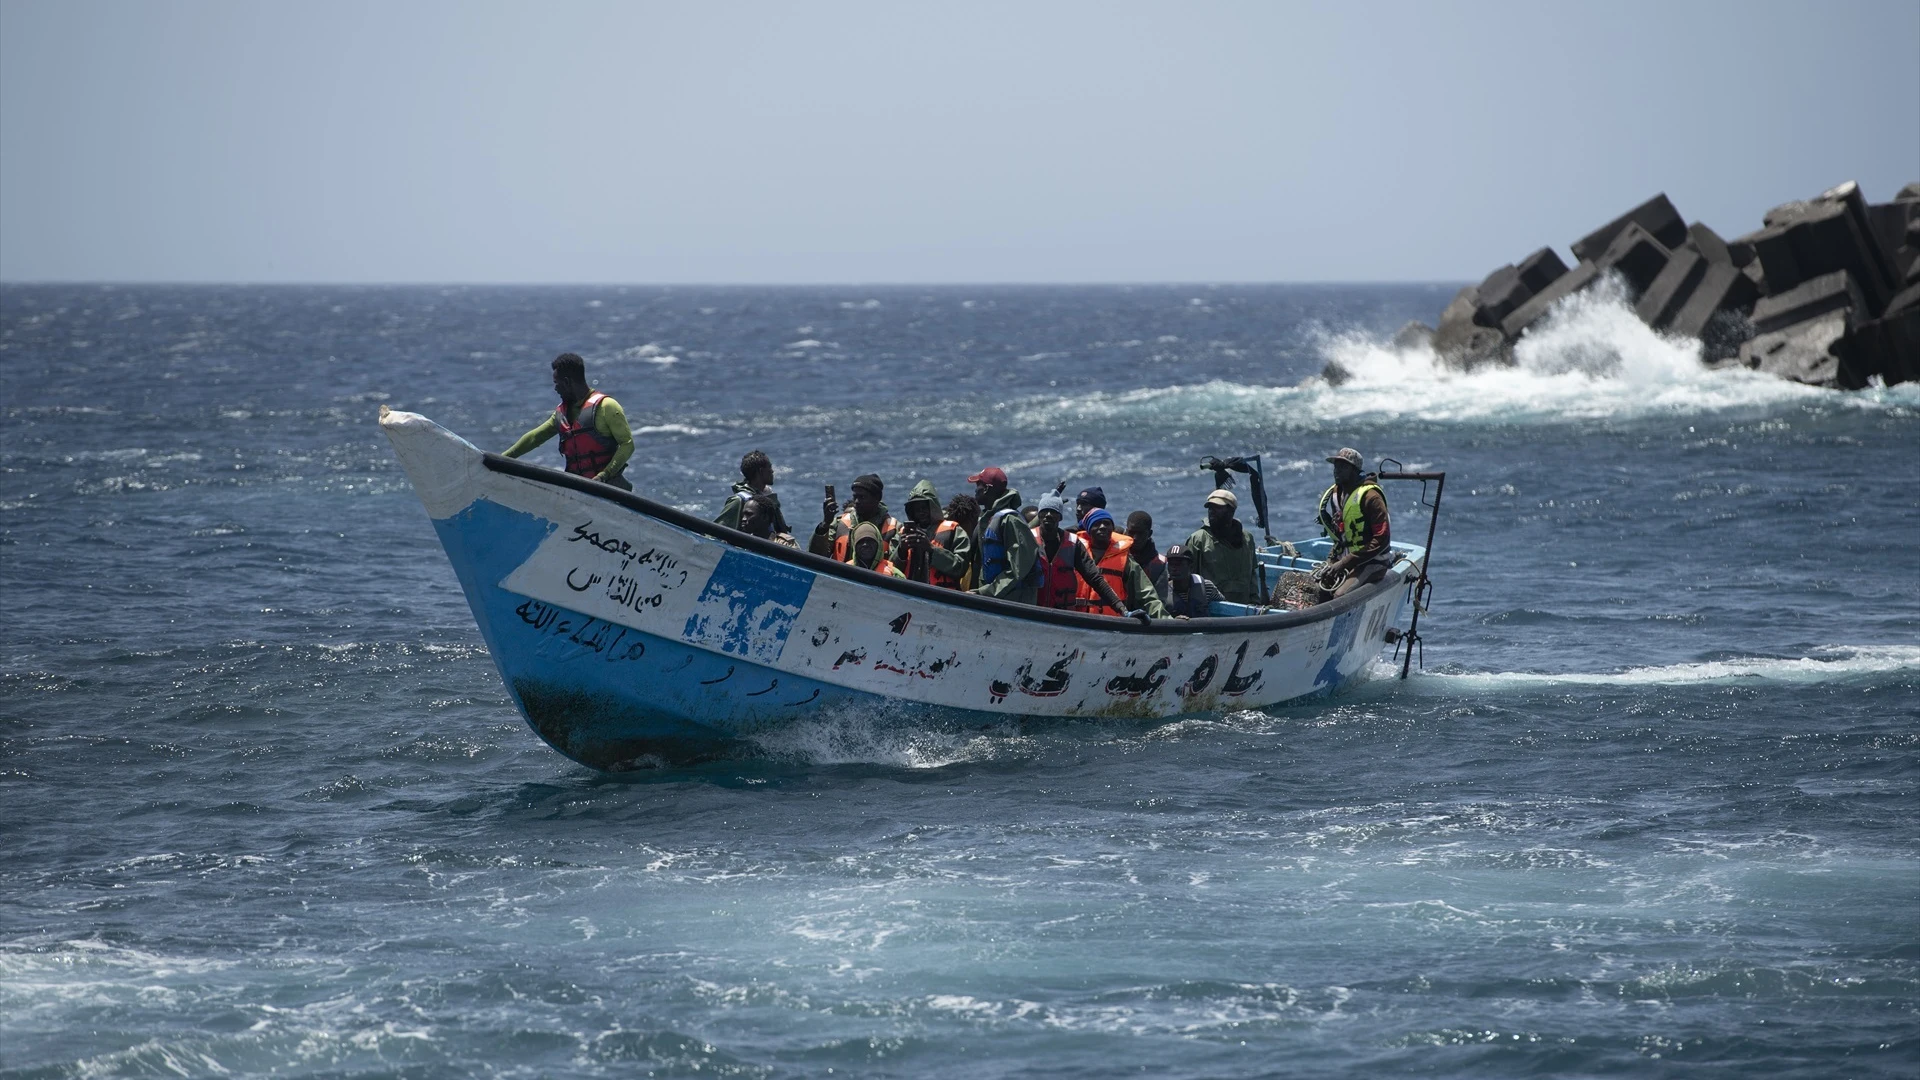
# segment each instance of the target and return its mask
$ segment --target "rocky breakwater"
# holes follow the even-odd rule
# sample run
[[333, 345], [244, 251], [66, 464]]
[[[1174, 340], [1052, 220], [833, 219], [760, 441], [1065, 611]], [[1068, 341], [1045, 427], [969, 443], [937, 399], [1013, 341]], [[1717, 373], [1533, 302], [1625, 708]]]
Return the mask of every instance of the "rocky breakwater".
[[[1416, 323], [1402, 329], [1394, 341], [1403, 347], [1426, 342], [1444, 363], [1459, 370], [1514, 362], [1513, 347], [1561, 301], [1611, 276], [1618, 277], [1642, 321], [1661, 334], [1700, 341], [1702, 361], [1715, 366], [1738, 364], [1808, 384], [1849, 389], [1920, 380], [1920, 183], [1907, 185], [1889, 203], [1869, 204], [1856, 183], [1847, 182], [1812, 199], [1784, 204], [1766, 214], [1760, 229], [1727, 241], [1701, 222], [1688, 223], [1661, 193], [1573, 243], [1571, 268], [1552, 248], [1543, 248], [1458, 292], [1433, 329]], [[1326, 375], [1335, 382], [1344, 374], [1331, 366]]]

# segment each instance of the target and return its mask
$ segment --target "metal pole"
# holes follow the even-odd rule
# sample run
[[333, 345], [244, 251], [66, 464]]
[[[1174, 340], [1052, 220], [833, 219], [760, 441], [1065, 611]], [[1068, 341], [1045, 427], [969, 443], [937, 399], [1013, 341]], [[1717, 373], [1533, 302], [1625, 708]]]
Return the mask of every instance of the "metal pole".
[[1446, 476], [1444, 472], [1420, 472], [1378, 473], [1377, 479], [1400, 480], [1433, 480], [1437, 482], [1430, 521], [1425, 553], [1423, 557], [1420, 576], [1414, 587], [1414, 609], [1405, 641], [1407, 649], [1400, 678], [1404, 680], [1409, 676], [1415, 646], [1418, 642], [1417, 626], [1421, 609], [1421, 596], [1429, 585], [1429, 571]]

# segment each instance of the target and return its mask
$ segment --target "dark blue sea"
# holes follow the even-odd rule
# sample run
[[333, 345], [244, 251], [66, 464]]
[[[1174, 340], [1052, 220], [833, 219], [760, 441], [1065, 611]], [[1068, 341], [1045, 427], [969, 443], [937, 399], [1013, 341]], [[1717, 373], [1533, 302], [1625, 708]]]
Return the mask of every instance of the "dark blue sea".
[[[1519, 367], [1460, 376], [1385, 343], [1403, 321], [1434, 318], [1452, 287], [352, 288], [5, 286], [0, 297], [0, 1077], [1099, 1077], [1916, 1076], [1920, 1052], [1920, 387], [1839, 393], [1701, 366], [1604, 295], [1581, 303], [1524, 345]], [[548, 360], [576, 350], [635, 424], [635, 488], [686, 509], [715, 510], [745, 449], [771, 453], [789, 517], [805, 528], [823, 485], [878, 471], [895, 494], [925, 476], [947, 497], [979, 466], [999, 463], [1027, 493], [1100, 483], [1117, 511], [1151, 510], [1164, 545], [1200, 522], [1205, 454], [1262, 453], [1279, 535], [1304, 536], [1334, 447], [1447, 472], [1423, 669], [1308, 705], [1163, 722], [1087, 722], [958, 731], [902, 714], [813, 716], [731, 761], [614, 777], [576, 767], [538, 741], [508, 700], [425, 515], [374, 422], [381, 403], [422, 412], [486, 447], [503, 448], [552, 406]], [[1425, 537], [1418, 487], [1390, 490], [1398, 538]], [[1316, 377], [1335, 358], [1354, 376], [1337, 387]]]

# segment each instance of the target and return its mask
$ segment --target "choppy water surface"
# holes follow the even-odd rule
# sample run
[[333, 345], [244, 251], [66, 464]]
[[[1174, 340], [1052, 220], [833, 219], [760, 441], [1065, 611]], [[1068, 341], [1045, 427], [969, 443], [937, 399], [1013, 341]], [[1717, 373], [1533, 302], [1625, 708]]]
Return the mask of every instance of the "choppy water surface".
[[[1444, 287], [837, 290], [30, 288], [0, 289], [0, 582], [10, 614], [0, 640], [0, 1074], [11, 1076], [844, 1076], [1661, 1075], [1912, 1076], [1920, 1066], [1920, 754], [1919, 392], [1831, 393], [1698, 366], [1603, 299], [1567, 313], [1507, 371], [1457, 377], [1377, 342], [1446, 302]], [[1449, 472], [1425, 674], [1309, 706], [1172, 722], [943, 730], [894, 715], [818, 715], [741, 761], [612, 779], [573, 766], [538, 742], [508, 703], [432, 532], [372, 421], [380, 402], [423, 411], [483, 444], [502, 448], [549, 406], [546, 360], [577, 349], [639, 430], [635, 486], [689, 509], [716, 505], [746, 448], [772, 452], [791, 518], [806, 521], [822, 484], [877, 470], [895, 492], [925, 474], [948, 496], [981, 464], [1005, 464], [1024, 490], [1102, 482], [1116, 508], [1153, 510], [1165, 543], [1198, 524], [1204, 453], [1264, 451], [1282, 533], [1303, 533], [1335, 445]], [[1411, 491], [1391, 492], [1401, 534], [1424, 531]], [[1337, 388], [1308, 377], [1336, 357], [1356, 376]]]

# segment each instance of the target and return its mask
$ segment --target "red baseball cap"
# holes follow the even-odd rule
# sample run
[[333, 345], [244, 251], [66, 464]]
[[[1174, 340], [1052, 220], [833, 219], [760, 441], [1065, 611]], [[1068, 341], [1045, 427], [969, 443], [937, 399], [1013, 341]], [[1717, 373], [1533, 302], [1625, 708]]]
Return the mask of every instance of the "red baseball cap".
[[972, 475], [967, 478], [969, 483], [978, 483], [984, 481], [992, 484], [1003, 485], [1007, 484], [1007, 475], [1001, 467], [986, 467], [978, 473]]

